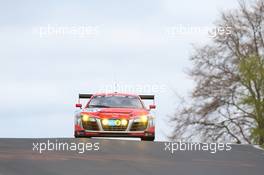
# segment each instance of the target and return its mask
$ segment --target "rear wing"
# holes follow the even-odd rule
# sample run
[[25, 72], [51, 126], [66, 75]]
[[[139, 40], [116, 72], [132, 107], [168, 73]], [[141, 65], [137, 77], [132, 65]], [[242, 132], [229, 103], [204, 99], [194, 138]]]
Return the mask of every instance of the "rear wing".
[[153, 95], [139, 95], [139, 97], [143, 100], [154, 100], [155, 98], [155, 96]]
[[78, 98], [79, 96], [78, 101], [79, 105], [80, 103], [80, 99], [89, 99], [94, 95], [92, 94], [79, 94]]
[[[139, 96], [141, 100], [153, 100], [153, 105], [155, 105], [155, 96], [153, 95], [137, 95]], [[80, 99], [89, 99], [95, 94], [79, 94], [78, 104], [79, 103], [80, 105]]]
[[153, 95], [139, 95], [140, 99], [143, 100], [153, 100], [153, 103], [154, 104], [150, 105], [150, 109], [155, 109], [156, 108], [155, 101], [155, 96]]
[[92, 97], [94, 95], [92, 94], [79, 94], [79, 99], [85, 98], [88, 99]]
[[[154, 100], [155, 98], [155, 96], [153, 95], [139, 95], [139, 97], [143, 100]], [[92, 97], [94, 95], [92, 94], [79, 94], [79, 99], [85, 98], [88, 99]]]

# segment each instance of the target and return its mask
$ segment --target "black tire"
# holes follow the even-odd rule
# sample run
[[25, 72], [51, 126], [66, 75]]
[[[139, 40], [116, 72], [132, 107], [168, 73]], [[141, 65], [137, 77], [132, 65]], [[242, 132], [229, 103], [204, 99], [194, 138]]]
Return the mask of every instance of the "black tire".
[[142, 136], [141, 141], [154, 141], [155, 139], [155, 137], [143, 137]]
[[75, 136], [73, 137], [78, 138], [80, 137], [75, 130], [74, 135]]
[[84, 136], [78, 136], [80, 135], [76, 136], [76, 135], [73, 137], [78, 138], [90, 138], [92, 137]]
[[82, 138], [78, 135], [74, 135], [75, 138]]
[[92, 138], [88, 136], [82, 136], [78, 135], [75, 131], [74, 136], [76, 138]]

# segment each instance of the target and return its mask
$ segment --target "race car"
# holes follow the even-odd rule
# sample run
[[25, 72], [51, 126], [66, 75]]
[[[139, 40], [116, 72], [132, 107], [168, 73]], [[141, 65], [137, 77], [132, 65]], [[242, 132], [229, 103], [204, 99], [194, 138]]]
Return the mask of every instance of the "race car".
[[[156, 107], [154, 99], [154, 95], [140, 95], [120, 93], [115, 92], [115, 93], [82, 94], [79, 94], [79, 98], [78, 102], [75, 106], [80, 109], [76, 111], [75, 116], [74, 136], [77, 138], [80, 137], [133, 137], [141, 138], [141, 140], [154, 141], [155, 137], [155, 117], [150, 113], [151, 109], [155, 109]], [[147, 109], [142, 100], [153, 100], [153, 104], [152, 102]], [[82, 109], [82, 104], [80, 103], [80, 99], [89, 99], [85, 106]]]

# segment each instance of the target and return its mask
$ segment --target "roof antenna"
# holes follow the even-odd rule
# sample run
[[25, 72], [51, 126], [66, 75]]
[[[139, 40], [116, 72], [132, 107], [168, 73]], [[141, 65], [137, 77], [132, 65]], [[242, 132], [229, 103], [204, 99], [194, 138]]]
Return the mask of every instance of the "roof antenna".
[[117, 92], [118, 90], [118, 83], [117, 79], [116, 72], [114, 72], [114, 93], [119, 93]]
[[114, 85], [114, 93], [117, 93], [117, 82], [115, 82]]

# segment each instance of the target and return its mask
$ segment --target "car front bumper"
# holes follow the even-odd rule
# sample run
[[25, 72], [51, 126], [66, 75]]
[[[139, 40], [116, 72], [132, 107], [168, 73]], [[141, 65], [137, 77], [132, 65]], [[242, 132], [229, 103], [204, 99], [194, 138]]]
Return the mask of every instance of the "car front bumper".
[[92, 129], [88, 129], [84, 127], [82, 122], [81, 120], [76, 123], [75, 126], [75, 136], [80, 137], [142, 137], [155, 137], [155, 129], [154, 122], [149, 120], [145, 128], [141, 129], [143, 128], [138, 127], [139, 130], [138, 131], [136, 127], [135, 129], [135, 124], [136, 122], [132, 119], [128, 120], [128, 124], [127, 127], [122, 130], [115, 130], [116, 128], [109, 129], [104, 128], [102, 124], [101, 119], [97, 118], [95, 122], [90, 124], [90, 125], [97, 126]]
[[79, 136], [88, 137], [153, 137], [155, 136], [155, 132], [143, 131], [95, 131], [83, 130], [81, 131], [77, 131], [76, 130], [75, 135]]

